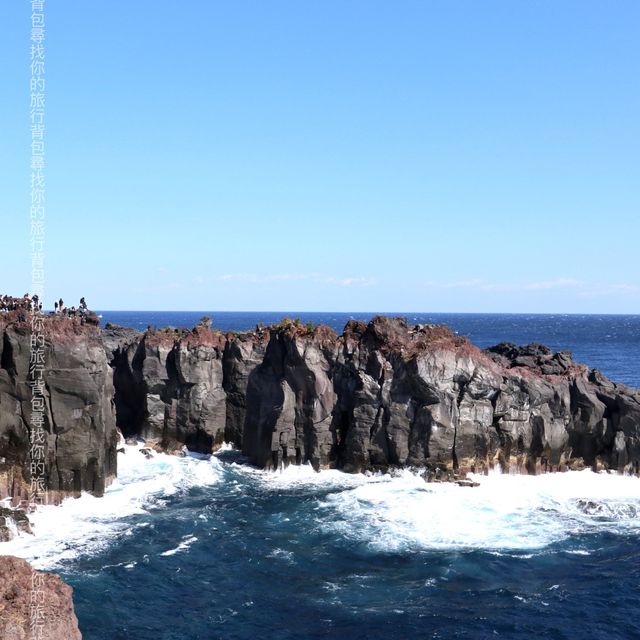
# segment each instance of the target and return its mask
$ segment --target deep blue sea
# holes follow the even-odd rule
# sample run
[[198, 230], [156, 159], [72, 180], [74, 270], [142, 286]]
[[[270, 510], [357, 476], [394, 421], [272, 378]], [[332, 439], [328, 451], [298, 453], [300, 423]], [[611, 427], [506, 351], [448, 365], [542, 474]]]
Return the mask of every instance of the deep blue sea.
[[[16, 553], [60, 574], [75, 588], [75, 605], [85, 640], [235, 639], [291, 639], [374, 640], [529, 638], [610, 640], [640, 638], [640, 479], [581, 471], [533, 477], [492, 475], [479, 477], [479, 488], [428, 484], [408, 471], [393, 475], [353, 475], [295, 467], [269, 474], [248, 466], [238, 452], [226, 448], [208, 459], [159, 455], [149, 461], [132, 445], [119, 457], [119, 479], [100, 500], [87, 495], [34, 515], [37, 535], [0, 545], [0, 552]], [[599, 368], [613, 379], [640, 386], [640, 316], [403, 314], [412, 322], [444, 322], [482, 347], [502, 341], [525, 343], [535, 341], [572, 351], [576, 359]], [[204, 313], [143, 313], [102, 311], [103, 321], [144, 328], [148, 325], [193, 326]], [[286, 314], [208, 313], [220, 329], [238, 330], [277, 320]], [[340, 331], [351, 314], [288, 314], [304, 321], [325, 322]], [[580, 500], [591, 500], [599, 506], [585, 514]], [[365, 321], [369, 314], [352, 314]]]

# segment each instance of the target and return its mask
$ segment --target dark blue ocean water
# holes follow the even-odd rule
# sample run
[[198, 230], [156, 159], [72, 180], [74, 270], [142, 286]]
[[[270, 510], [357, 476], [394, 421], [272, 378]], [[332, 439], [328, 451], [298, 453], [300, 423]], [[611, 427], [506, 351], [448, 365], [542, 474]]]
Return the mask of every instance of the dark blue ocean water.
[[[290, 467], [282, 473], [264, 473], [244, 464], [238, 453], [227, 449], [207, 460], [159, 455], [150, 461], [130, 446], [119, 460], [120, 479], [101, 500], [88, 496], [47, 511], [36, 524], [40, 536], [20, 551], [40, 565], [58, 571], [74, 588], [76, 609], [85, 640], [234, 639], [329, 639], [333, 640], [534, 638], [610, 640], [640, 638], [640, 479], [580, 472], [539, 477], [482, 476], [478, 489], [428, 485], [407, 471], [395, 477], [354, 475]], [[409, 315], [411, 322], [445, 322], [483, 347], [504, 340], [519, 342], [540, 341], [558, 349], [571, 349], [577, 359], [602, 369], [614, 379], [639, 384], [640, 316], [551, 316]], [[187, 314], [103, 312], [103, 320], [134, 326], [193, 325], [204, 313]], [[214, 324], [223, 329], [244, 329], [280, 318], [282, 314], [214, 314]], [[324, 321], [340, 331], [348, 314], [298, 314], [302, 320]], [[579, 500], [592, 500], [599, 508], [585, 514]]]

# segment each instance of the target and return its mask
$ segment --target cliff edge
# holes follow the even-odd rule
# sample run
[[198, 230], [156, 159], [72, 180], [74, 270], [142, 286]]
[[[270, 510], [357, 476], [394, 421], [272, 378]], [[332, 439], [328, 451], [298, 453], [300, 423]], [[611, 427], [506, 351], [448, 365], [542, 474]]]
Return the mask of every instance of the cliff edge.
[[[45, 386], [45, 402], [44, 421], [48, 501], [57, 502], [67, 496], [78, 496], [84, 490], [100, 495], [116, 475], [116, 450], [117, 438], [114, 405], [113, 373], [106, 357], [100, 329], [94, 324], [85, 323], [78, 318], [46, 316], [44, 326], [46, 339], [44, 380]], [[15, 504], [28, 500], [30, 487], [29, 465], [31, 400], [29, 372], [31, 330], [29, 322], [18, 312], [0, 314], [0, 499], [11, 495]]]

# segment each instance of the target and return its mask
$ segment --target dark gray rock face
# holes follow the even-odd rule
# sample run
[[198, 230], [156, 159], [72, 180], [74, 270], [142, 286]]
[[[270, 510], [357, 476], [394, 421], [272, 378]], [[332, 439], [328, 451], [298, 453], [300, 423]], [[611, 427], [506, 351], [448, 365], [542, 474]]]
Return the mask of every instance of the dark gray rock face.
[[174, 451], [185, 445], [193, 451], [210, 451], [224, 442], [227, 419], [227, 397], [223, 385], [223, 356], [226, 344], [224, 336], [205, 327], [199, 327], [190, 332], [171, 330], [149, 330], [143, 334], [138, 333], [123, 335], [119, 329], [112, 328], [104, 331], [109, 337], [104, 347], [114, 370], [115, 400], [119, 426], [125, 437], [142, 437], [152, 446], [163, 450]]
[[[403, 319], [379, 317], [366, 324], [351, 321], [340, 336], [324, 325], [313, 328], [290, 322], [252, 332], [225, 335], [208, 328], [135, 331], [114, 327], [103, 330], [79, 325], [69, 318], [51, 318], [46, 378], [47, 402], [48, 485], [54, 499], [88, 490], [100, 495], [116, 470], [116, 423], [126, 438], [144, 437], [150, 447], [175, 453], [185, 447], [206, 454], [227, 441], [242, 449], [254, 464], [267, 468], [310, 462], [316, 468], [335, 467], [350, 471], [407, 466], [425, 467], [438, 473], [484, 471], [498, 464], [504, 470], [533, 473], [559, 469], [588, 467], [638, 473], [640, 469], [640, 391], [610, 381], [596, 371], [574, 363], [569, 353], [554, 353], [540, 345], [498, 345], [484, 352], [442, 326], [408, 326]], [[28, 492], [29, 431], [28, 326], [5, 318], [1, 329], [0, 374], [0, 497], [25, 498]]]
[[[237, 447], [242, 448], [246, 421], [250, 420], [254, 423], [261, 421], [254, 418], [255, 404], [260, 397], [256, 387], [260, 376], [257, 371], [264, 361], [269, 341], [269, 332], [261, 331], [252, 334], [242, 334], [228, 337], [223, 356], [223, 385], [227, 398], [227, 414], [225, 436], [225, 440], [232, 443]], [[252, 439], [250, 435], [245, 446], [252, 448]], [[252, 402], [248, 417], [249, 397]]]
[[[47, 340], [45, 360], [45, 414], [46, 484], [49, 490], [47, 501], [56, 502], [68, 495], [79, 495], [84, 489], [100, 496], [116, 473], [116, 435], [113, 395], [112, 372], [106, 359], [99, 329], [91, 325], [83, 325], [76, 319], [58, 317], [48, 319], [45, 325]], [[31, 408], [31, 390], [28, 383], [30, 348], [30, 330], [28, 324], [7, 315], [0, 320], [0, 499], [10, 495], [15, 503], [28, 499], [31, 479], [29, 473], [29, 435]]]
[[246, 410], [242, 443], [244, 452], [259, 466], [276, 467], [283, 462], [299, 463], [309, 461], [316, 467], [328, 465], [333, 441], [331, 430], [332, 414], [336, 396], [330, 376], [331, 362], [336, 344], [336, 337], [334, 332], [324, 326], [323, 332], [308, 340], [295, 340], [284, 331], [273, 332], [267, 345], [262, 362], [249, 373], [246, 396]]
[[115, 350], [116, 396], [131, 396], [117, 415], [124, 433], [143, 436], [161, 448], [173, 450], [184, 444], [200, 452], [209, 452], [224, 440], [236, 444], [257, 466], [273, 468], [283, 464], [309, 462], [315, 467], [337, 467], [352, 471], [407, 465], [482, 471], [499, 464], [505, 470], [534, 473], [548, 470], [589, 467], [638, 472], [640, 457], [640, 396], [638, 391], [611, 382], [595, 371], [574, 363], [567, 352], [553, 353], [542, 345], [519, 346], [502, 344], [483, 352], [442, 326], [408, 326], [404, 320], [380, 317], [367, 324], [350, 322], [341, 337], [327, 327], [305, 328], [292, 321], [261, 331], [225, 336], [201, 327], [192, 332], [150, 331]]

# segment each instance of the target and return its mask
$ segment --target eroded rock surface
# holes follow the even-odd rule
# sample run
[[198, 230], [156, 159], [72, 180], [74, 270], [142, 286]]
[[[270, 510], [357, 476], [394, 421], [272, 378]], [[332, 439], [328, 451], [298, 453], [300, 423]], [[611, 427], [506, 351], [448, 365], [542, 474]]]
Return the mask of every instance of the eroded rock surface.
[[32, 534], [31, 524], [25, 511], [21, 509], [13, 509], [0, 506], [0, 542], [8, 541], [23, 533], [28, 534]]
[[[0, 556], [0, 639], [5, 640], [29, 640], [36, 637], [45, 640], [78, 640], [82, 638], [74, 611], [72, 597], [72, 588], [66, 584], [56, 575], [34, 571], [26, 561], [12, 556]], [[35, 620], [39, 621], [37, 627], [31, 625]]]
[[[101, 334], [98, 326], [59, 316], [47, 318], [45, 325], [46, 343], [44, 380], [46, 405], [44, 415], [47, 498], [49, 502], [56, 502], [69, 495], [78, 495], [84, 490], [100, 495], [116, 474], [116, 447], [117, 437], [115, 423], [113, 373], [106, 358]], [[29, 464], [31, 400], [31, 389], [29, 385], [30, 323], [21, 320], [16, 312], [0, 316], [0, 499], [11, 495], [16, 503], [28, 499], [30, 490]]]

